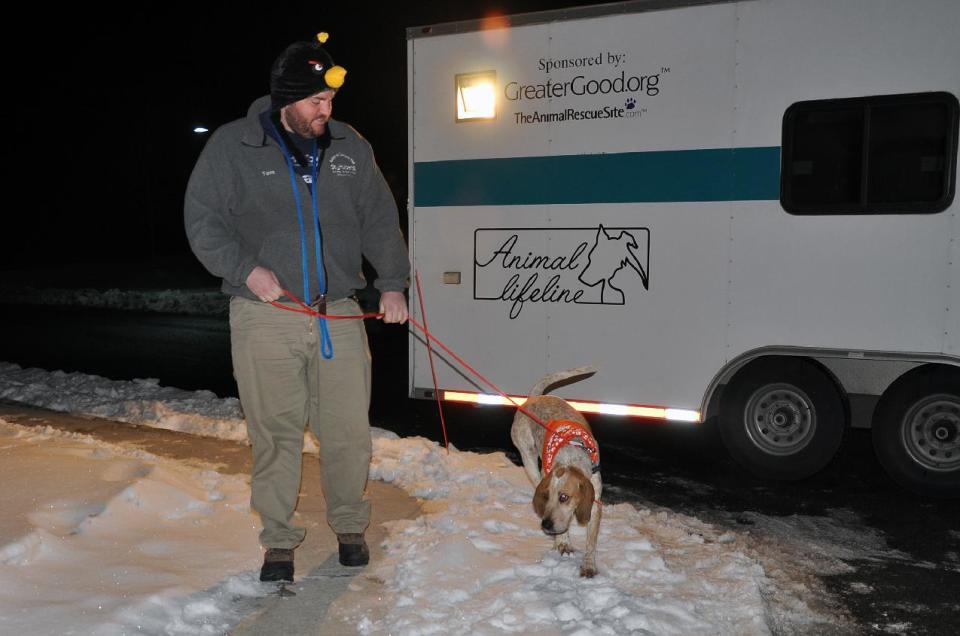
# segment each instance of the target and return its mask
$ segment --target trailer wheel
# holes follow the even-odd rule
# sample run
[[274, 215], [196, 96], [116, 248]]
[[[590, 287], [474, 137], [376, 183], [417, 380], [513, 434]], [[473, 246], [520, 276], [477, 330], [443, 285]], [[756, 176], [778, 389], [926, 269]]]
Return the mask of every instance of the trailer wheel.
[[803, 359], [787, 357], [770, 357], [751, 363], [735, 375], [724, 391], [720, 405], [720, 432], [725, 445], [733, 458], [742, 466], [759, 477], [768, 479], [799, 480], [814, 474], [828, 464], [840, 447], [846, 427], [845, 410], [839, 393], [832, 380], [823, 371]]
[[892, 478], [905, 488], [924, 495], [952, 497], [960, 496], [960, 373], [927, 370], [896, 381], [884, 395], [877, 407], [872, 430], [875, 452], [881, 464]]

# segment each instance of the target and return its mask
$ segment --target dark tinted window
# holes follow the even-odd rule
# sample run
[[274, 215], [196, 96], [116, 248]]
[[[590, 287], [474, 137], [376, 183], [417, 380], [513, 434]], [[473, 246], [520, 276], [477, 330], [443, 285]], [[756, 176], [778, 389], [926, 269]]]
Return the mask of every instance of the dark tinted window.
[[957, 99], [946, 93], [919, 94], [804, 102], [791, 105], [784, 118], [781, 176], [781, 202], [787, 211], [797, 214], [849, 214], [938, 212], [949, 206], [954, 194], [958, 112]]

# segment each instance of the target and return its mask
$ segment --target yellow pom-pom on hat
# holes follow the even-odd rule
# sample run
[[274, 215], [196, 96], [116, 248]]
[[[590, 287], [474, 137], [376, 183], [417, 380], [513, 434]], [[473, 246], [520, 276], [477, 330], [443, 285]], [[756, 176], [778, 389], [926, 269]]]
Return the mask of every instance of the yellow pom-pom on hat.
[[347, 71], [344, 67], [337, 65], [327, 70], [324, 75], [324, 79], [328, 87], [335, 89], [339, 89], [344, 83]]

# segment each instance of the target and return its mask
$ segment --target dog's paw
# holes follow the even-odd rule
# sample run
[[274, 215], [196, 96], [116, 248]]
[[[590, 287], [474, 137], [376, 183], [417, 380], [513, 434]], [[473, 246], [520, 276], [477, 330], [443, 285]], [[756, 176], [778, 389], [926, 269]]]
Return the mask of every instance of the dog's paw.
[[556, 548], [561, 555], [573, 554], [576, 550], [568, 543], [565, 542], [556, 544]]
[[586, 578], [592, 578], [597, 575], [597, 570], [595, 565], [591, 565], [583, 564], [580, 569], [580, 576]]

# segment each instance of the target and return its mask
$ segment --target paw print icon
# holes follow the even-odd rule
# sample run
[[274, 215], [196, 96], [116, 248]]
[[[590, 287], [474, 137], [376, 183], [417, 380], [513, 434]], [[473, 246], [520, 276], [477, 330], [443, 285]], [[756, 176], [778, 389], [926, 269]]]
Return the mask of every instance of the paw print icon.
[[636, 104], [636, 103], [635, 99], [629, 97], [626, 101], [625, 106], [627, 110], [631, 110], [635, 108]]

